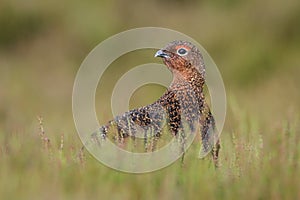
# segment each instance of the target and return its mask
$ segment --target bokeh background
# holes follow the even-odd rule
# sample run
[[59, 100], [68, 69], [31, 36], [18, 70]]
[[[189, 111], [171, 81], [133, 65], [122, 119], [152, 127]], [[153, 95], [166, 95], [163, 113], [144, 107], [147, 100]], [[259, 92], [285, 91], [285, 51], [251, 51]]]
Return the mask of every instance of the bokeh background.
[[[68, 199], [96, 198], [105, 199], [147, 199], [218, 198], [222, 199], [247, 198], [300, 199], [298, 175], [300, 175], [300, 130], [299, 125], [300, 75], [300, 2], [296, 0], [266, 0], [262, 1], [220, 0], [215, 1], [201, 0], [141, 0], [123, 1], [119, 0], [107, 1], [34, 1], [2, 0], [0, 4], [0, 175], [0, 199], [7, 199]], [[82, 144], [76, 132], [72, 116], [72, 89], [77, 70], [85, 57], [96, 45], [110, 36], [129, 29], [146, 26], [155, 26], [173, 29], [189, 35], [199, 42], [209, 53], [217, 65], [223, 77], [228, 97], [228, 110], [225, 127], [222, 136], [221, 168], [217, 172], [211, 165], [209, 159], [203, 161], [196, 159], [197, 150], [191, 150], [184, 167], [178, 162], [169, 167], [158, 172], [142, 175], [132, 175], [114, 171], [100, 164], [86, 152], [78, 159], [78, 152]], [[146, 62], [161, 62], [153, 57], [155, 50], [145, 50], [130, 53], [121, 57], [110, 66], [101, 82], [97, 94], [97, 106], [99, 121], [104, 123], [112, 117], [109, 106], [111, 91], [118, 78], [132, 67]], [[155, 85], [148, 85], [137, 90], [131, 100], [131, 107], [148, 104], [160, 96], [165, 88]], [[42, 127], [50, 142], [40, 141]], [[37, 116], [42, 116], [43, 124], [39, 123]]]

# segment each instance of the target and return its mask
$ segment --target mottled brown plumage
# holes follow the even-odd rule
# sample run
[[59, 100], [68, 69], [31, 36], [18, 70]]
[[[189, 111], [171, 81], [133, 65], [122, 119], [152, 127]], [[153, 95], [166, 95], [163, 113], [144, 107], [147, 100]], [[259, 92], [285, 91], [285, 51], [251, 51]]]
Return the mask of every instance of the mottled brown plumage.
[[[110, 134], [117, 135], [120, 140], [129, 136], [133, 137], [142, 132], [145, 134], [145, 141], [149, 137], [147, 134], [151, 133], [151, 136], [158, 138], [162, 133], [162, 129], [166, 124], [170, 133], [176, 137], [180, 132], [184, 138], [185, 131], [200, 131], [201, 133], [203, 152], [206, 153], [212, 149], [216, 133], [214, 119], [207, 104], [206, 105], [203, 89], [205, 81], [205, 67], [203, 58], [199, 50], [191, 43], [184, 41], [173, 41], [164, 48], [158, 51], [155, 56], [162, 58], [164, 63], [173, 74], [173, 81], [165, 93], [154, 103], [143, 107], [131, 110], [121, 115], [116, 117], [106, 125], [101, 127], [98, 131], [93, 134], [93, 139], [105, 138]], [[218, 152], [220, 147], [218, 141], [216, 147], [212, 152], [215, 165], [218, 157]], [[184, 130], [184, 123], [187, 123], [189, 128]], [[198, 125], [201, 128], [197, 129]]]

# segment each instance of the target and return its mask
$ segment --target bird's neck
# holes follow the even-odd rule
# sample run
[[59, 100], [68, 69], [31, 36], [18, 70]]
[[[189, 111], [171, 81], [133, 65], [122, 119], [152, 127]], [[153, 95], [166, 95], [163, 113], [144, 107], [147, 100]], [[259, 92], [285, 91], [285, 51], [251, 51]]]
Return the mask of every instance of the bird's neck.
[[183, 72], [173, 71], [173, 80], [172, 85], [177, 84], [182, 84], [182, 83], [190, 85], [190, 87], [194, 90], [202, 92], [205, 81], [204, 75], [194, 69], [189, 69], [191, 70], [186, 70]]
[[179, 91], [178, 95], [194, 95], [201, 108], [203, 105], [204, 98], [205, 98], [203, 90], [205, 79], [204, 81], [204, 76], [196, 71], [189, 71], [191, 72], [181, 73], [173, 72], [173, 80], [171, 84], [171, 90], [178, 91]]

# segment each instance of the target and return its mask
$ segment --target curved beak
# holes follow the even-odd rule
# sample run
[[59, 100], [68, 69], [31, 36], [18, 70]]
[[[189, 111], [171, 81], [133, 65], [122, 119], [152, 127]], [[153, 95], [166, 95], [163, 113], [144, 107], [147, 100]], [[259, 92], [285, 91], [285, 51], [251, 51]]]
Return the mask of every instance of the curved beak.
[[154, 57], [168, 58], [169, 58], [169, 55], [163, 50], [159, 50], [155, 53]]

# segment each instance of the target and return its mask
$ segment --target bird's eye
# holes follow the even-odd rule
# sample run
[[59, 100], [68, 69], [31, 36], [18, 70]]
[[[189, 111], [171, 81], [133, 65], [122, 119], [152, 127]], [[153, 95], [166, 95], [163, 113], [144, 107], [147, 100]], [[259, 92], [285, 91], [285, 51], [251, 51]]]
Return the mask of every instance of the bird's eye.
[[177, 54], [181, 56], [183, 56], [187, 55], [188, 51], [184, 48], [180, 48], [177, 50]]

